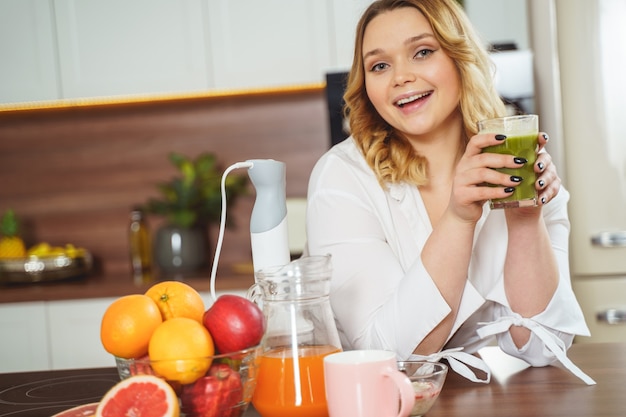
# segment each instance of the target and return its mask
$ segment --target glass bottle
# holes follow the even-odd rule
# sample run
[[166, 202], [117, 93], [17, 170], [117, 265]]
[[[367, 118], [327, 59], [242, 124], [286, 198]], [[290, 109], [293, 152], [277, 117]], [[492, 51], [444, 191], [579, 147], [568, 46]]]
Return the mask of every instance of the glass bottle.
[[331, 257], [327, 256], [302, 257], [284, 266], [262, 269], [256, 273], [257, 283], [251, 288], [250, 295], [259, 294], [262, 298], [262, 306], [266, 319], [266, 331], [262, 340], [257, 383], [253, 396], [252, 403], [259, 414], [264, 417], [328, 417], [324, 383], [323, 357], [341, 350], [340, 340], [331, 309], [329, 297], [331, 272]]
[[150, 230], [141, 209], [136, 208], [131, 211], [130, 218], [130, 222], [128, 234], [131, 266], [133, 278], [133, 282], [137, 285], [150, 283], [154, 281], [152, 270], [152, 260], [151, 237]]

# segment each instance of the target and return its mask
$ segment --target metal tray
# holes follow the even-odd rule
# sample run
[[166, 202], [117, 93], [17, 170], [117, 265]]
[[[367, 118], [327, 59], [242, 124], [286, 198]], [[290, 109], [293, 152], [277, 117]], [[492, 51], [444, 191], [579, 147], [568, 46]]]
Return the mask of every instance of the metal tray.
[[25, 258], [0, 260], [0, 283], [4, 284], [13, 283], [31, 283], [64, 280], [79, 277], [86, 274], [91, 270], [93, 262], [91, 254], [87, 251], [82, 251], [81, 256], [71, 257], [64, 255], [42, 256], [32, 256]]

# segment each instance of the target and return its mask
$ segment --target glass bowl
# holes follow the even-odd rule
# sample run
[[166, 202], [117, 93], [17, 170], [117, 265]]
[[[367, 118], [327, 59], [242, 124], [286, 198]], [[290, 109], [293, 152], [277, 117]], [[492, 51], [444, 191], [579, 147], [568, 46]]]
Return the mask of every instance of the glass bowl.
[[[134, 375], [156, 375], [167, 381], [172, 387], [178, 396], [183, 416], [192, 417], [199, 417], [205, 415], [218, 415], [224, 417], [239, 417], [247, 410], [256, 386], [259, 361], [260, 346], [258, 346], [227, 354], [221, 354], [205, 358], [196, 358], [185, 360], [174, 360], [152, 361], [147, 357], [136, 359], [126, 359], [115, 357], [118, 373], [122, 380]], [[171, 375], [179, 375], [173, 379]]]
[[448, 366], [442, 363], [438, 363], [423, 361], [398, 361], [398, 369], [406, 374], [410, 380], [415, 392], [415, 404], [409, 416], [415, 417], [422, 416], [428, 412], [437, 399], [443, 387], [448, 371]]
[[92, 255], [88, 251], [83, 250], [74, 256], [69, 256], [65, 254], [42, 256], [31, 255], [26, 257], [0, 260], [0, 284], [15, 284], [34, 283], [63, 280], [83, 277], [91, 271], [93, 263]]

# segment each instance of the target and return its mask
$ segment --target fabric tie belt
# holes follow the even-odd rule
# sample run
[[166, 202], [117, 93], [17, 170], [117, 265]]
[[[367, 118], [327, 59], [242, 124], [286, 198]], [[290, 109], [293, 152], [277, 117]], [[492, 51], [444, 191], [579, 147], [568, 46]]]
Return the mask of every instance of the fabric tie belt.
[[[409, 360], [413, 360], [433, 362], [438, 362], [442, 359], [446, 359], [453, 370], [462, 376], [474, 382], [489, 383], [491, 376], [490, 370], [484, 361], [477, 357], [468, 353], [462, 352], [462, 347], [456, 348], [448, 349], [429, 355], [422, 355], [412, 354], [409, 358]], [[486, 375], [485, 379], [482, 379], [476, 376], [475, 372], [470, 369], [467, 365], [469, 365], [474, 368], [482, 370]]]
[[540, 338], [548, 349], [553, 353], [563, 366], [588, 385], [594, 385], [597, 383], [573, 363], [567, 356], [564, 342], [555, 335], [531, 319], [520, 317], [509, 316], [507, 317], [501, 317], [497, 320], [491, 323], [478, 323], [484, 326], [477, 330], [478, 335], [483, 339], [487, 337], [508, 331], [511, 326], [521, 326], [527, 328]]
[[[508, 317], [501, 317], [496, 321], [489, 323], [479, 323], [482, 327], [476, 331], [481, 339], [496, 335], [508, 331], [511, 326], [521, 326], [527, 328], [542, 340], [545, 345], [555, 356], [562, 365], [588, 385], [594, 385], [597, 383], [579, 368], [567, 357], [565, 345], [562, 340], [555, 335], [551, 333], [531, 319], [510, 316]], [[448, 349], [429, 355], [422, 355], [412, 354], [408, 360], [418, 360], [432, 362], [438, 362], [442, 359], [446, 359], [453, 370], [462, 376], [474, 382], [489, 383], [491, 378], [491, 373], [485, 362], [476, 356], [463, 352], [463, 347]], [[486, 378], [479, 378], [469, 367], [469, 366], [482, 371], [486, 374]]]

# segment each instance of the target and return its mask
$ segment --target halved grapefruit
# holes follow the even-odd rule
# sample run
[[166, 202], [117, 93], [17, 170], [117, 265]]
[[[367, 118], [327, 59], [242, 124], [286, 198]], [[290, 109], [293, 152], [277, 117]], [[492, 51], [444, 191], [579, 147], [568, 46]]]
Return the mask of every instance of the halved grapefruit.
[[153, 375], [136, 375], [123, 380], [115, 385], [105, 394], [96, 410], [96, 417], [114, 417], [125, 416], [146, 417], [179, 417], [180, 413], [178, 399], [173, 389], [165, 380]]
[[98, 403], [89, 403], [91, 404], [80, 405], [53, 415], [52, 417], [91, 417], [95, 416], [96, 408], [97, 410]]

